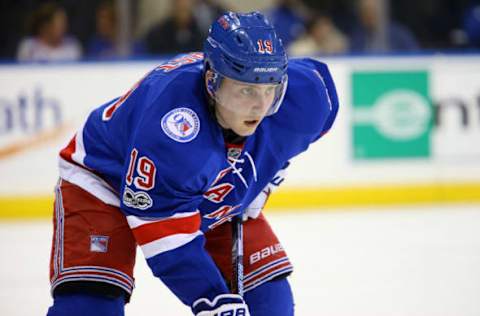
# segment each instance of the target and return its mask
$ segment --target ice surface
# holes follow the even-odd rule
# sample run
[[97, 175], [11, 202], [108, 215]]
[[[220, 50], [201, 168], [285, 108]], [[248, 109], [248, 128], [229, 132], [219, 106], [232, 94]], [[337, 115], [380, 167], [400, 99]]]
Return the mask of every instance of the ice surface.
[[[334, 316], [480, 316], [480, 205], [433, 206], [381, 209], [344, 210], [332, 212], [300, 212], [266, 214], [294, 263], [295, 271], [291, 278], [296, 301], [296, 315], [305, 316], [329, 315]], [[52, 301], [49, 294], [48, 266], [52, 227], [49, 220], [37, 222], [0, 222], [0, 315], [10, 316], [25, 315], [44, 315]], [[189, 309], [181, 304], [150, 272], [140, 252], [136, 268], [136, 287], [131, 303], [126, 306], [126, 316], [160, 315], [173, 316], [190, 315]]]

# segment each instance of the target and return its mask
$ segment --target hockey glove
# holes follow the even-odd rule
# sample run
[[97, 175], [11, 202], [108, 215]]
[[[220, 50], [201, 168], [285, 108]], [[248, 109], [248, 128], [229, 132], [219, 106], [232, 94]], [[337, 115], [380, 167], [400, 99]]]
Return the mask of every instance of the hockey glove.
[[204, 298], [199, 299], [193, 303], [192, 310], [195, 316], [250, 316], [248, 309], [248, 307], [241, 296], [236, 294], [222, 294], [218, 295], [212, 302], [208, 299]]

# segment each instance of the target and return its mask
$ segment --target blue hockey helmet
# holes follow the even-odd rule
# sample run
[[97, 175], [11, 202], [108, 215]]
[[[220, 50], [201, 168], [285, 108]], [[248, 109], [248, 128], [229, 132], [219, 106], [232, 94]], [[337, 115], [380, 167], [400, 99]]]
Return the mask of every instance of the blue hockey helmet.
[[278, 109], [285, 93], [288, 79], [287, 74], [288, 59], [284, 48], [273, 27], [263, 14], [256, 12], [243, 14], [239, 13], [227, 12], [216, 20], [210, 28], [209, 35], [205, 41], [204, 46], [205, 70], [211, 70], [213, 74], [207, 84], [207, 88], [213, 97], [220, 86], [223, 78], [229, 78], [243, 83], [256, 84], [267, 84], [276, 86], [275, 98], [267, 115], [275, 113]]

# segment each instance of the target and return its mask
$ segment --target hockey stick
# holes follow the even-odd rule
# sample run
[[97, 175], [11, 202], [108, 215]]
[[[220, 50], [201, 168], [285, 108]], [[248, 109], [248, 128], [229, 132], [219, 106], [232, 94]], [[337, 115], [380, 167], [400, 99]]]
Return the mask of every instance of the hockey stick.
[[244, 291], [243, 286], [243, 224], [242, 215], [240, 214], [233, 218], [231, 223], [232, 225], [232, 272], [231, 289], [232, 293], [237, 294], [243, 296]]

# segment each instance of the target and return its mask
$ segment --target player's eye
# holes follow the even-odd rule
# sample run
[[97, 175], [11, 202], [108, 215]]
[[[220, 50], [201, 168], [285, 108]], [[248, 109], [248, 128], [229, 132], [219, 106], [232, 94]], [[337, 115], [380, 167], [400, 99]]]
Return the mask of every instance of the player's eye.
[[242, 87], [240, 91], [242, 95], [249, 96], [255, 96], [256, 92], [252, 87]]
[[275, 92], [275, 87], [273, 86], [268, 87], [265, 91], [265, 95], [269, 96], [270, 95]]

